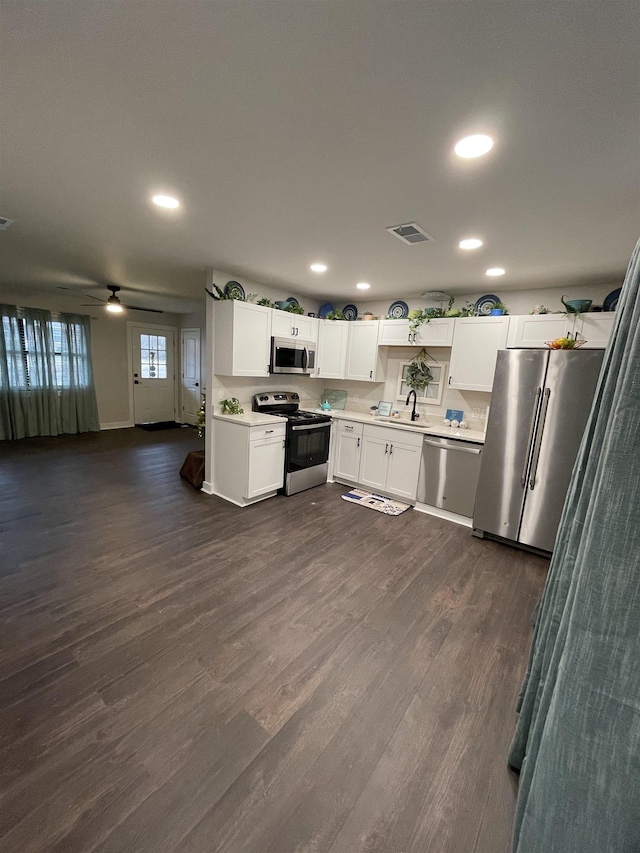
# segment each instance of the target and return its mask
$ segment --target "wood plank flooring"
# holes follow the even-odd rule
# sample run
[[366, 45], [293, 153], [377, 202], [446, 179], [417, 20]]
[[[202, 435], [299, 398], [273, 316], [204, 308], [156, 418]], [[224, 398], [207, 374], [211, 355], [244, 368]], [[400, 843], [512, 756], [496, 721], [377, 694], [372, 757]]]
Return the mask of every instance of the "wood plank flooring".
[[344, 488], [332, 483], [288, 498], [280, 496], [245, 510], [197, 492], [177, 476], [185, 454], [200, 445], [191, 428], [152, 433], [136, 429], [0, 444], [0, 853], [426, 853], [508, 853], [516, 782], [505, 763], [531, 632], [529, 617], [543, 585], [548, 561], [495, 543], [474, 539], [468, 530], [413, 511], [392, 518], [340, 500]]

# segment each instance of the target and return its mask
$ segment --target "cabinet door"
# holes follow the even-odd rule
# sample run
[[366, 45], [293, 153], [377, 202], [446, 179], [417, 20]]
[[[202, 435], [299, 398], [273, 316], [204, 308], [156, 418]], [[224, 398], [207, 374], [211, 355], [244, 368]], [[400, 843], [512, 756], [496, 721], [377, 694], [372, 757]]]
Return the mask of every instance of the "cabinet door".
[[586, 340], [583, 349], [601, 349], [606, 348], [613, 328], [615, 314], [611, 312], [599, 313], [594, 313], [582, 314], [580, 328], [580, 336]]
[[284, 479], [284, 439], [280, 437], [250, 441], [248, 475], [248, 482], [246, 498], [252, 498], [268, 492], [275, 491], [282, 487]]
[[417, 447], [395, 441], [391, 443], [389, 450], [389, 459], [386, 482], [386, 490], [414, 502], [416, 497], [422, 447]]
[[334, 477], [341, 477], [354, 482], [358, 482], [361, 453], [361, 436], [346, 431], [337, 433], [336, 440], [336, 451], [334, 473]]
[[491, 392], [498, 350], [506, 348], [509, 319], [508, 315], [495, 317], [481, 317], [457, 318], [455, 322], [449, 382], [451, 388]]
[[272, 333], [273, 337], [290, 338], [295, 338], [295, 320], [297, 316], [281, 310], [273, 309], [272, 322]]
[[349, 324], [349, 335], [345, 379], [368, 381], [377, 381], [376, 374], [378, 351], [378, 321], [354, 321]]
[[384, 491], [387, 477], [387, 470], [389, 458], [389, 450], [390, 442], [382, 438], [364, 435], [362, 441], [360, 470], [358, 479], [359, 483], [377, 491]]
[[554, 314], [550, 315], [526, 315], [509, 317], [508, 348], [545, 348], [547, 341], [573, 334], [579, 330], [576, 323], [576, 318], [561, 314]]
[[425, 345], [451, 347], [454, 333], [454, 320], [450, 318], [432, 319], [427, 323], [422, 323], [412, 337], [412, 345], [427, 346]]
[[388, 319], [386, 320], [381, 320], [378, 341], [379, 345], [396, 346], [408, 346], [412, 345], [412, 335], [409, 330], [409, 320], [400, 320]]
[[336, 321], [320, 320], [318, 330], [318, 342], [317, 365], [315, 377], [341, 379], [345, 377], [346, 358], [348, 335], [348, 321]]
[[318, 320], [304, 315], [292, 315], [294, 328], [296, 332], [295, 336], [300, 339], [317, 343], [318, 337]]

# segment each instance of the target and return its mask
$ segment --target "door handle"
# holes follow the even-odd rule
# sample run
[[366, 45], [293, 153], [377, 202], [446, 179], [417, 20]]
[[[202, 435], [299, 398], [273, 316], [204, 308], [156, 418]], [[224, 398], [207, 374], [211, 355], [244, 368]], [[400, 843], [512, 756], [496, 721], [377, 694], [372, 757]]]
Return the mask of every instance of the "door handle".
[[357, 448], [361, 447], [360, 446], [360, 439], [358, 436], [357, 441]]
[[385, 449], [385, 456], [388, 452], [389, 444], [387, 443], [386, 442]]
[[464, 446], [457, 446], [453, 443], [442, 443], [425, 439], [424, 444], [442, 450], [461, 452], [468, 453], [475, 455], [479, 455], [481, 453], [481, 449], [477, 449]]
[[544, 394], [540, 415], [534, 451], [534, 457], [532, 462], [529, 483], [530, 489], [533, 490], [535, 486], [537, 470], [539, 459], [545, 423], [551, 390], [550, 388], [546, 388]]
[[543, 389], [539, 386], [536, 390], [535, 399], [527, 444], [527, 446], [521, 478], [521, 487], [524, 489], [526, 485], [527, 472], [531, 455], [532, 443], [534, 435], [536, 419], [539, 407], [540, 397]]
[[196, 382], [195, 385], [195, 387], [199, 387], [199, 383]]
[[273, 430], [267, 430], [266, 429], [265, 434], [271, 434], [275, 431]]
[[390, 445], [390, 450], [389, 455], [392, 455], [393, 451], [393, 444]]
[[134, 384], [140, 384], [138, 380], [136, 378], [134, 381]]
[[370, 378], [374, 377], [373, 376], [373, 370], [371, 370], [370, 373]]

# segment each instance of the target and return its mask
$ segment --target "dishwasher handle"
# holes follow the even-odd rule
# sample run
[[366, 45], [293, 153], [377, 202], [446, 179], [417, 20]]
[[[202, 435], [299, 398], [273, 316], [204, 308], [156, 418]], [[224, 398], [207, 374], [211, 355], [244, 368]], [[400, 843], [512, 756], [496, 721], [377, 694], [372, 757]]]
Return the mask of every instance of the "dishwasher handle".
[[475, 455], [479, 455], [481, 452], [481, 448], [474, 448], [463, 446], [457, 446], [453, 444], [443, 444], [439, 442], [425, 439], [424, 444], [443, 450], [452, 450], [452, 451], [468, 453]]

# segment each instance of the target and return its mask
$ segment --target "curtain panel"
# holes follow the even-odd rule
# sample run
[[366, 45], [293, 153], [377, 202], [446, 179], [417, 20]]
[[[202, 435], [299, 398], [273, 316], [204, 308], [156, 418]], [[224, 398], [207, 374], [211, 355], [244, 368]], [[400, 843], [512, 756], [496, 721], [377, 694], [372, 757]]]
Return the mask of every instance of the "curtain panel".
[[99, 430], [99, 425], [91, 359], [90, 320], [84, 315], [62, 314], [55, 320], [49, 311], [5, 305], [0, 306], [0, 440], [38, 436], [53, 436], [63, 433], [74, 433]]
[[508, 763], [521, 770], [514, 833], [514, 853], [630, 853], [640, 848], [640, 241], [633, 253], [617, 309], [616, 318], [589, 420], [575, 465], [543, 594], [537, 613], [533, 644], [519, 703], [519, 716]]

